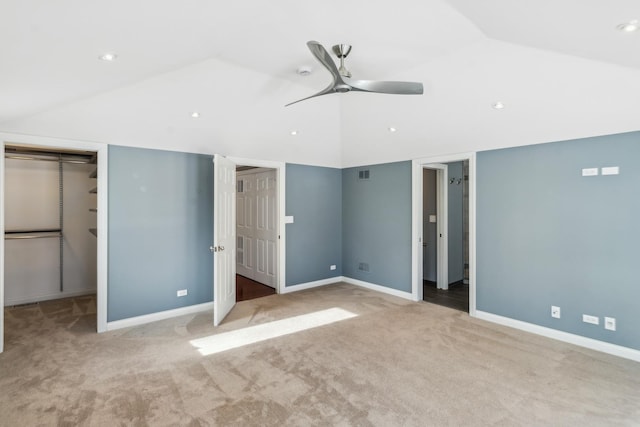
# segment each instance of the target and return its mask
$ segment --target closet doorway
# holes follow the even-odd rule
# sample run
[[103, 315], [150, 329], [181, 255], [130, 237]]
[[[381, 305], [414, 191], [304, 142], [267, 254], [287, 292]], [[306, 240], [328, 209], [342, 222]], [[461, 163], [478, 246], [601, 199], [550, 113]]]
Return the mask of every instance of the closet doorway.
[[236, 297], [237, 301], [247, 300], [275, 294], [277, 285], [278, 261], [278, 192], [277, 173], [276, 169], [248, 166], [238, 166], [236, 170], [236, 228], [237, 232], [236, 253]]
[[[101, 332], [106, 330], [106, 188], [107, 146], [102, 144], [52, 140], [44, 138], [0, 134], [4, 155], [0, 164], [0, 177], [3, 182], [0, 200], [0, 229], [4, 236], [0, 253], [2, 272], [0, 276], [0, 352], [3, 348], [5, 327], [16, 327], [16, 322], [5, 323], [5, 314], [54, 316], [65, 310], [81, 316], [86, 326]], [[57, 320], [52, 317], [51, 321], [57, 324]], [[105, 192], [99, 195], [98, 188]]]
[[[464, 298], [468, 304], [459, 304], [457, 308], [468, 312], [475, 317], [476, 305], [475, 265], [475, 199], [476, 153], [461, 154], [413, 160], [412, 168], [412, 295], [415, 301], [427, 300], [431, 296], [425, 295], [427, 283], [435, 293], [444, 294], [445, 298], [450, 300]], [[456, 214], [451, 212], [455, 206]], [[431, 195], [427, 194], [431, 187]], [[460, 288], [465, 292], [457, 292]], [[432, 200], [426, 200], [428, 195]]]
[[467, 312], [469, 311], [468, 240], [468, 207], [468, 160], [438, 164], [428, 164], [423, 167], [423, 289], [423, 301]]

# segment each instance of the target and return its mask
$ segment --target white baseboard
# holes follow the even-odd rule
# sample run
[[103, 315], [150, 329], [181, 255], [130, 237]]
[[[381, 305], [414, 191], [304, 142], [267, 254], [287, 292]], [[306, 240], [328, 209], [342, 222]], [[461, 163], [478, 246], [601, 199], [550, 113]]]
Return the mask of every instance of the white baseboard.
[[96, 294], [96, 289], [90, 290], [85, 289], [85, 290], [74, 291], [70, 292], [58, 292], [53, 294], [47, 295], [43, 295], [35, 297], [28, 297], [12, 299], [5, 299], [5, 306], [9, 306], [25, 304], [34, 303], [65, 298], [77, 297], [81, 296], [90, 295]]
[[337, 276], [331, 278], [289, 286], [285, 288], [282, 294], [333, 284], [342, 282], [365, 288], [379, 292], [414, 301], [413, 293], [401, 291], [383, 286], [343, 276]]
[[345, 280], [342, 276], [337, 276], [331, 278], [310, 282], [303, 283], [294, 285], [286, 286], [284, 288], [280, 293], [282, 294], [294, 292], [312, 288], [338, 283]]
[[565, 342], [594, 350], [635, 361], [640, 363], [640, 351], [633, 349], [577, 335], [521, 321], [477, 310], [474, 317], [479, 319], [521, 330]]
[[414, 301], [415, 299], [412, 293], [398, 290], [375, 284], [347, 277], [343, 277], [341, 280], [347, 283], [379, 292]]
[[171, 318], [210, 310], [213, 312], [214, 306], [213, 302], [199, 304], [155, 313], [153, 313], [134, 317], [111, 322], [107, 322], [107, 331], [111, 331], [124, 328], [141, 325], [157, 321]]

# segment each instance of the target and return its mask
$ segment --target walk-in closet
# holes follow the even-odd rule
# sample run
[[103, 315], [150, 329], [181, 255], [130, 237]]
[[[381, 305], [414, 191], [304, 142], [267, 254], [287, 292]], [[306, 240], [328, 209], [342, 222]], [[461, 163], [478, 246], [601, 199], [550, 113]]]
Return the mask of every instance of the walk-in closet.
[[4, 306], [11, 306], [37, 303], [49, 300], [95, 294], [97, 279], [96, 269], [97, 251], [97, 194], [96, 153], [87, 151], [57, 150], [46, 148], [6, 145], [5, 150], [4, 197], [5, 244], [4, 275]]

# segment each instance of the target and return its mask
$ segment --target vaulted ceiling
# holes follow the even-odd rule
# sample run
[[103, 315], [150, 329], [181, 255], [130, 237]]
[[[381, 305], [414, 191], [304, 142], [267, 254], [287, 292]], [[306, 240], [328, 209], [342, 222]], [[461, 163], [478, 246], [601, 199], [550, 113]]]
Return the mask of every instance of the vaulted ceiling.
[[[552, 141], [636, 130], [640, 129], [640, 32], [619, 31], [616, 26], [640, 18], [640, 7], [635, 0], [604, 2], [600, 0], [414, 0], [294, 1], [290, 0], [214, 2], [209, 0], [63, 0], [52, 2], [32, 0], [3, 0], [0, 11], [0, 131], [15, 132], [119, 144], [341, 167]], [[307, 40], [316, 40], [328, 47], [343, 42], [354, 46], [346, 62], [354, 78], [422, 81], [426, 90], [422, 97], [353, 93], [320, 97], [284, 108], [284, 104], [317, 92], [328, 84], [330, 77], [306, 48]], [[312, 66], [313, 73], [305, 78], [295, 72], [302, 65]], [[117, 54], [117, 60], [108, 63], [97, 58], [108, 51]], [[505, 109], [492, 108], [495, 102], [503, 102]]]

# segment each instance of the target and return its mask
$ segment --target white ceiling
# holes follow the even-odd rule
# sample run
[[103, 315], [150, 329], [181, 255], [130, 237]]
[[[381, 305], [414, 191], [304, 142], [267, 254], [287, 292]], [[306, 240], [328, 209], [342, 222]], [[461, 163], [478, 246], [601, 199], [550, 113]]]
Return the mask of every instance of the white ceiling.
[[[208, 0], [109, 0], [62, 0], [51, 2], [32, 0], [3, 0], [0, 9], [0, 131], [42, 135], [129, 145], [341, 167], [552, 141], [640, 129], [640, 55], [640, 32], [626, 34], [616, 30], [616, 25], [640, 17], [638, 0], [536, 0], [456, 0], [336, 1], [312, 2], [292, 0], [215, 2]], [[305, 42], [314, 39], [326, 46], [347, 42], [354, 46], [347, 63], [355, 78], [421, 81], [426, 87], [424, 96], [401, 96], [353, 93], [316, 98], [285, 108], [284, 104], [312, 94], [326, 86], [330, 76], [312, 57]], [[103, 52], [117, 52], [118, 60], [108, 64], [97, 59]], [[311, 65], [315, 72], [307, 78], [294, 72], [301, 65]], [[500, 100], [507, 108], [497, 111], [490, 106]], [[189, 116], [194, 109], [202, 114], [198, 120]], [[389, 125], [399, 129], [394, 133], [387, 132]]]

